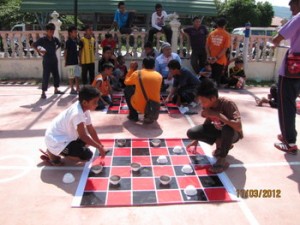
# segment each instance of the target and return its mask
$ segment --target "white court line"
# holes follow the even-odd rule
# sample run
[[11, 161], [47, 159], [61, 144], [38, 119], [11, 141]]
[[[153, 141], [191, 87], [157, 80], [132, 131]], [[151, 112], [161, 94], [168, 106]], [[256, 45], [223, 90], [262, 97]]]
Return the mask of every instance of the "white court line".
[[[234, 186], [228, 177], [225, 172], [224, 172], [217, 174], [220, 176], [219, 177], [226, 186], [227, 191], [229, 192], [230, 196], [234, 196], [234, 199], [238, 199], [237, 204], [238, 204], [245, 216], [251, 225], [259, 225], [259, 224], [257, 220], [249, 208], [246, 204], [243, 199], [239, 199], [236, 196], [236, 190]], [[208, 159], [212, 164], [216, 161], [214, 157], [212, 157], [212, 153], [210, 147], [206, 144], [202, 142], [201, 141], [201, 146], [205, 154], [205, 155], [209, 156]], [[187, 115], [185, 115], [186, 118], [191, 126], [194, 127], [195, 125], [191, 118]]]

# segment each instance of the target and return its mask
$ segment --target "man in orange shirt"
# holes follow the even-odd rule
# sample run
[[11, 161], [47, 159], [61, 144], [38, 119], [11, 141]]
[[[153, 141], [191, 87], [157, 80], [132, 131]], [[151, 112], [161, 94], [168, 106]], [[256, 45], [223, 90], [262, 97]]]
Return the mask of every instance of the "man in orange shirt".
[[[129, 110], [129, 114], [128, 119], [137, 122], [138, 120], [138, 112], [143, 114], [145, 109], [146, 103], [146, 99], [145, 99], [140, 85], [139, 78], [139, 72], [135, 61], [130, 64], [130, 68], [126, 76], [125, 82], [124, 82], [126, 86], [132, 85], [136, 88], [125, 88], [125, 96], [126, 100]], [[160, 102], [160, 90], [162, 82], [162, 75], [154, 70], [155, 65], [155, 61], [153, 57], [147, 57], [143, 59], [143, 68], [144, 69], [140, 70], [141, 78], [147, 97], [153, 101]]]
[[223, 73], [224, 67], [227, 63], [226, 51], [230, 46], [230, 42], [231, 40], [230, 35], [225, 29], [225, 27], [227, 23], [226, 19], [222, 18], [220, 18], [217, 22], [217, 28], [209, 34], [206, 44], [206, 49], [208, 62], [211, 64], [212, 72], [211, 78], [212, 76], [212, 78], [216, 83], [218, 87], [220, 86], [220, 82], [222, 73]]
[[102, 73], [96, 76], [92, 84], [93, 87], [97, 88], [100, 92], [100, 97], [98, 103], [98, 107], [95, 109], [97, 110], [101, 110], [112, 103], [111, 98], [111, 93], [112, 89], [110, 85], [110, 81], [109, 77], [112, 75], [114, 66], [112, 63], [106, 63], [104, 64], [103, 65], [103, 69]]

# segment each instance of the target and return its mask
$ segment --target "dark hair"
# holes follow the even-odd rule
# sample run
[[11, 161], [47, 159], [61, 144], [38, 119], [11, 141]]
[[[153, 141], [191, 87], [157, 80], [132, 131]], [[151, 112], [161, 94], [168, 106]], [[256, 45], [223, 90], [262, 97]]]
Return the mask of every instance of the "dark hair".
[[102, 67], [102, 71], [103, 71], [108, 68], [114, 68], [114, 65], [110, 62], [106, 63], [104, 63]]
[[124, 58], [124, 56], [122, 55], [118, 55], [117, 58], [118, 63], [120, 60]]
[[55, 25], [52, 23], [48, 23], [46, 26], [46, 30], [55, 30]]
[[111, 33], [106, 33], [105, 36], [106, 40], [108, 38], [112, 38], [113, 37]]
[[192, 19], [193, 22], [198, 19], [200, 19], [200, 17], [196, 16]]
[[158, 2], [155, 6], [155, 10], [156, 9], [162, 8], [162, 5], [159, 3]]
[[90, 85], [85, 85], [80, 89], [79, 94], [79, 102], [82, 103], [85, 99], [85, 101], [89, 101], [95, 98], [100, 96], [100, 94], [99, 90], [98, 90], [92, 86]]
[[151, 42], [147, 41], [144, 45], [144, 48], [153, 48], [153, 46]]
[[236, 58], [235, 60], [235, 64], [241, 63], [245, 63], [244, 62], [242, 58]]
[[149, 56], [145, 58], [144, 57], [142, 64], [143, 62], [143, 67], [146, 69], [153, 69], [155, 66], [155, 61], [154, 57]]
[[180, 70], [181, 68], [180, 62], [174, 59], [172, 60], [168, 63], [169, 70], [170, 69], [176, 69]]
[[112, 50], [113, 49], [109, 46], [104, 46], [103, 49], [103, 53], [102, 51], [103, 55], [105, 52], [110, 50], [111, 52]]
[[224, 18], [219, 18], [216, 23], [218, 27], [223, 27], [227, 24], [227, 20]]
[[77, 30], [76, 26], [73, 25], [68, 28], [68, 33], [70, 33], [76, 30]]
[[85, 25], [83, 29], [84, 31], [88, 31], [86, 30], [91, 29], [91, 26], [89, 25]]
[[215, 97], [218, 98], [218, 90], [215, 84], [212, 80], [208, 79], [203, 79], [199, 85], [198, 86], [196, 92], [197, 96], [199, 96], [209, 98]]
[[118, 8], [121, 6], [125, 5], [125, 2], [124, 1], [120, 1], [118, 4]]

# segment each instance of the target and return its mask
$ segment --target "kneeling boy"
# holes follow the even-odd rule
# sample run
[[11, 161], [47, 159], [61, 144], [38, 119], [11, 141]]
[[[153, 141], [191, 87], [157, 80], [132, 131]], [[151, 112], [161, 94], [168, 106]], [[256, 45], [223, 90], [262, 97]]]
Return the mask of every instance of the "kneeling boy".
[[229, 163], [225, 161], [229, 151], [233, 146], [232, 144], [236, 142], [243, 137], [241, 118], [240, 113], [235, 103], [228, 99], [218, 96], [218, 89], [210, 79], [206, 79], [202, 81], [197, 90], [197, 95], [203, 109], [201, 114], [205, 119], [204, 124], [193, 127], [187, 131], [187, 136], [194, 141], [187, 146], [188, 149], [193, 146], [195, 151], [198, 141], [202, 141], [212, 145], [212, 144], [216, 143], [216, 149], [213, 154], [217, 159], [216, 163], [209, 169], [213, 173], [218, 173], [222, 172], [228, 168]]
[[81, 88], [79, 92], [79, 100], [57, 116], [52, 122], [46, 131], [45, 137], [45, 141], [47, 148], [47, 154], [52, 165], [61, 165], [61, 156], [69, 157], [75, 160], [86, 161], [90, 160], [93, 154], [86, 145], [89, 145], [99, 149], [102, 159], [105, 157], [105, 151], [92, 124], [90, 114], [90, 110], [94, 110], [98, 105], [100, 92], [92, 86], [88, 85]]

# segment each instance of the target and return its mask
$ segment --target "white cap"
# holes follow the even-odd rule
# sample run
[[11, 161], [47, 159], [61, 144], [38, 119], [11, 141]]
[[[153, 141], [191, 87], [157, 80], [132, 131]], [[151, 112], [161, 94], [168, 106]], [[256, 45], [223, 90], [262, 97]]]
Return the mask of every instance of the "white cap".
[[63, 182], [66, 183], [73, 183], [75, 180], [75, 178], [72, 173], [67, 173], [65, 174], [64, 174], [63, 178]]

